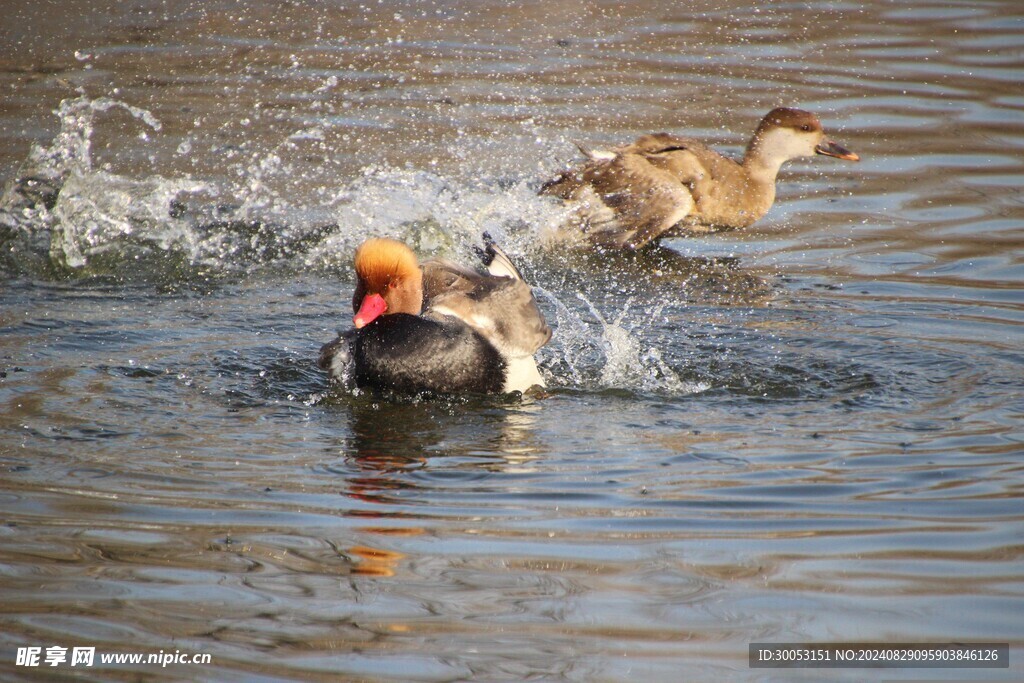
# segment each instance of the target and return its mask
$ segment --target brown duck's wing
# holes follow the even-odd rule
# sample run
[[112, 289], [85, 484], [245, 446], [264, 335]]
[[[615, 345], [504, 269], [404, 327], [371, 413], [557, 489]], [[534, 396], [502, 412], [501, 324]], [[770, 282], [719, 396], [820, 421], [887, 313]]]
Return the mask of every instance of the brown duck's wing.
[[647, 162], [665, 173], [688, 190], [693, 204], [689, 213], [699, 213], [702, 201], [706, 198], [716, 175], [715, 157], [724, 162], [733, 163], [698, 142], [682, 138], [675, 138], [676, 144], [644, 152], [643, 157]]
[[599, 201], [607, 211], [591, 211], [587, 221], [588, 238], [597, 245], [638, 248], [656, 239], [689, 214], [693, 207], [693, 199], [687, 186], [667, 169], [651, 162], [650, 154], [620, 153], [613, 159], [600, 164], [590, 164], [583, 174], [583, 179], [593, 196], [589, 199]]
[[685, 181], [693, 197], [694, 206], [689, 223], [696, 225], [724, 227], [744, 227], [763, 215], [771, 205], [774, 195], [774, 184], [769, 184], [770, 196], [766, 195], [765, 188], [751, 178], [746, 170], [741, 164], [706, 147], [700, 146], [683, 153], [666, 155], [666, 161], [670, 166], [667, 170]]
[[571, 169], [561, 173], [544, 183], [538, 192], [539, 195], [546, 195], [558, 197], [564, 200], [571, 200], [576, 198], [585, 185], [583, 174], [588, 166], [596, 162], [587, 162], [582, 167]]
[[641, 136], [631, 143], [627, 145], [615, 148], [613, 151], [620, 154], [657, 154], [682, 149], [688, 149], [701, 144], [694, 139], [674, 135], [667, 133], [655, 133]]
[[674, 138], [675, 146], [658, 149], [652, 147], [643, 155], [649, 162], [668, 173], [687, 187], [693, 199], [693, 207], [683, 227], [687, 230], [701, 230], [712, 227], [744, 227], [763, 215], [771, 205], [774, 193], [767, 194], [762, 187], [752, 180], [743, 165], [694, 140], [683, 138]]
[[550, 340], [552, 334], [539, 308], [529, 285], [521, 279], [480, 273], [446, 261], [428, 261], [423, 264], [425, 291], [427, 295], [427, 309], [423, 315], [437, 319], [444, 316], [451, 316], [459, 319], [479, 333], [506, 356], [517, 356], [531, 355]]
[[617, 156], [628, 154], [655, 154], [678, 148], [694, 141], [664, 133], [642, 135], [632, 143], [612, 148], [607, 151], [592, 151], [579, 146], [587, 160], [575, 168], [562, 172], [542, 185], [538, 194], [556, 196], [566, 200], [578, 199], [591, 185], [591, 177], [614, 162]]

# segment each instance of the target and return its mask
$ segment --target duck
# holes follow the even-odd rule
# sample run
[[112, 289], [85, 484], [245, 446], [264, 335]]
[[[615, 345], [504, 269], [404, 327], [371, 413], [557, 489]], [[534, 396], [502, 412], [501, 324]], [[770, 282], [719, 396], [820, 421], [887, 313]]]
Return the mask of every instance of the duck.
[[361, 389], [402, 394], [524, 393], [534, 387], [546, 387], [533, 355], [550, 340], [552, 335], [530, 286], [505, 252], [485, 232], [483, 248], [476, 249], [487, 271], [483, 272], [438, 258], [421, 263], [411, 248], [401, 241], [385, 237], [369, 238], [357, 248], [354, 259], [356, 282], [353, 298], [353, 327], [322, 347], [317, 364], [337, 383], [353, 382]]
[[800, 109], [779, 106], [766, 114], [752, 135], [741, 162], [725, 157], [697, 140], [662, 132], [644, 135], [629, 144], [601, 152], [580, 148], [587, 160], [543, 183], [538, 194], [553, 196], [573, 205], [576, 213], [569, 228], [598, 248], [637, 249], [667, 236], [705, 233], [723, 229], [746, 228], [765, 215], [774, 203], [776, 177], [783, 163], [798, 157], [822, 155], [855, 162], [861, 157], [828, 138], [817, 116]]

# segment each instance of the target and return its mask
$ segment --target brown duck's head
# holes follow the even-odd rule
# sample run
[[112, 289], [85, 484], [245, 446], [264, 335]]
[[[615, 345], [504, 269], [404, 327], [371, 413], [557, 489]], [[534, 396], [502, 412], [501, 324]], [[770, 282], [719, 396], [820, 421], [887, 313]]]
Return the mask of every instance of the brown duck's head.
[[755, 133], [751, 143], [751, 149], [762, 155], [786, 159], [820, 154], [850, 161], [859, 161], [860, 156], [827, 138], [819, 120], [814, 114], [800, 109], [781, 107], [772, 110], [763, 118]]
[[382, 315], [401, 313], [417, 315], [421, 312], [423, 295], [423, 272], [413, 251], [402, 242], [388, 238], [370, 238], [357, 249], [355, 256], [355, 266], [357, 282], [353, 298], [354, 326], [360, 329]]

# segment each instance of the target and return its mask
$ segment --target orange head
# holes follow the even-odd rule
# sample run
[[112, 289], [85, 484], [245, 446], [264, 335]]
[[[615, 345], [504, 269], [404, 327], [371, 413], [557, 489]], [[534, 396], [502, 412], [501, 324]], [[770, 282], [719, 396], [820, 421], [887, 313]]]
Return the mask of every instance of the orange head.
[[387, 238], [370, 238], [357, 249], [355, 256], [355, 268], [357, 276], [357, 283], [353, 299], [354, 323], [357, 328], [365, 326], [381, 315], [396, 313], [420, 314], [422, 307], [423, 292], [422, 285], [423, 273], [412, 250], [402, 242]]

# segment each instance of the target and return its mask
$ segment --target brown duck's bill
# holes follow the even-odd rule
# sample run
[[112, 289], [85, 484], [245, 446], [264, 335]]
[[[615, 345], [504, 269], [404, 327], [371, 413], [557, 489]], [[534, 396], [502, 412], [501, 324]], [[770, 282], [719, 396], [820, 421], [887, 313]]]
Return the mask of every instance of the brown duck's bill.
[[816, 153], [850, 161], [859, 161], [860, 157], [856, 153], [852, 152], [830, 140], [823, 140], [815, 149]]

